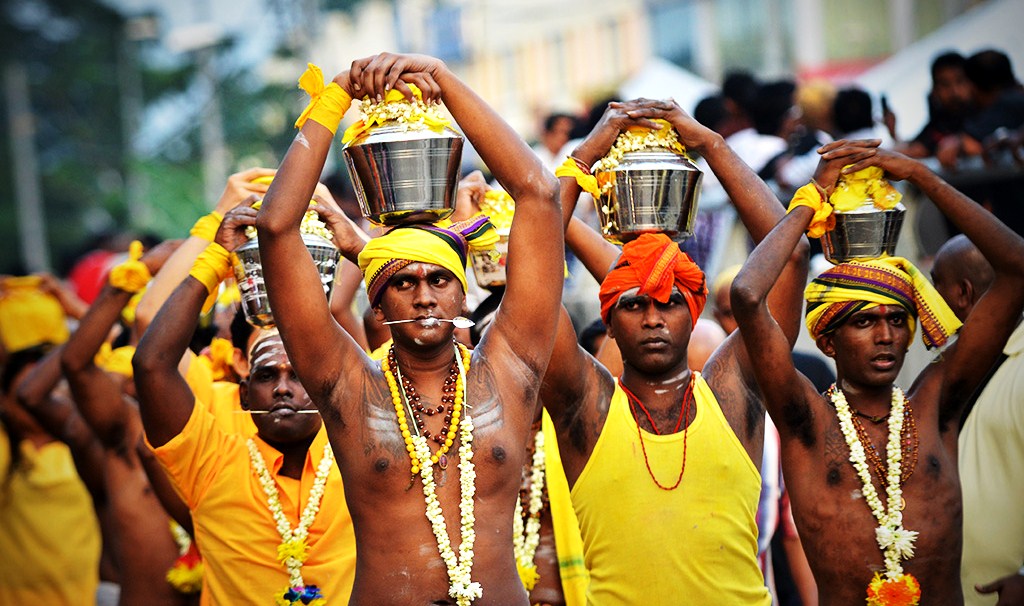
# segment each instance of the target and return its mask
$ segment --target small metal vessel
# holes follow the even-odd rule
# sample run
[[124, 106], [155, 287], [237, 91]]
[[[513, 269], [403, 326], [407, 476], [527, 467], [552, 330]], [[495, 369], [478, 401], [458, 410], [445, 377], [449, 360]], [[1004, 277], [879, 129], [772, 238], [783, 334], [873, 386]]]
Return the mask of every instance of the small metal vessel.
[[481, 288], [488, 289], [506, 285], [506, 268], [509, 236], [505, 233], [500, 235], [499, 240], [495, 245], [494, 250], [484, 251], [472, 251], [470, 255], [474, 274], [477, 283]]
[[[264, 280], [259, 248], [258, 239], [254, 238], [234, 251], [238, 261], [234, 265], [234, 272], [241, 294], [243, 310], [247, 321], [254, 326], [267, 328], [275, 325]], [[309, 234], [302, 234], [302, 238], [319, 272], [324, 292], [329, 302], [334, 285], [335, 277], [341, 255], [333, 243], [317, 235]]]
[[845, 212], [834, 212], [835, 228], [820, 238], [825, 258], [834, 264], [875, 259], [894, 255], [906, 209], [901, 203], [889, 210], [879, 210], [869, 198], [856, 210]]
[[663, 148], [652, 148], [647, 150], [626, 153], [615, 168], [608, 172], [614, 173], [614, 183], [611, 189], [594, 201], [604, 237], [611, 242], [622, 244], [644, 233], [663, 233], [676, 240], [683, 240], [691, 236], [696, 216], [701, 182], [703, 174], [685, 155]]
[[446, 126], [440, 133], [430, 129], [410, 130], [400, 125], [386, 125], [374, 128], [362, 136], [350, 142], [343, 151], [363, 215], [369, 220], [379, 225], [394, 225], [417, 222], [433, 222], [448, 217], [454, 210], [460, 170], [463, 136]]

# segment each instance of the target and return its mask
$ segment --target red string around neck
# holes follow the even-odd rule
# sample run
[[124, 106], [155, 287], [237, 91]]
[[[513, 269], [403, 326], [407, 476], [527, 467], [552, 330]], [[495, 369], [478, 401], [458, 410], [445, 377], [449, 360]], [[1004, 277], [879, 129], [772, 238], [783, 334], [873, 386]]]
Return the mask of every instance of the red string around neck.
[[680, 485], [685, 470], [687, 450], [687, 443], [689, 424], [689, 400], [692, 392], [693, 382], [692, 374], [682, 398], [680, 415], [673, 433], [677, 433], [685, 422], [683, 446], [683, 452], [681, 469], [676, 481], [671, 487], [661, 484], [651, 469], [637, 413], [634, 404], [643, 411], [656, 435], [662, 435], [648, 410], [638, 398], [624, 385], [620, 376], [618, 383], [627, 397], [631, 412], [637, 424], [638, 436], [648, 472], [653, 481], [660, 489], [668, 491], [674, 490]]

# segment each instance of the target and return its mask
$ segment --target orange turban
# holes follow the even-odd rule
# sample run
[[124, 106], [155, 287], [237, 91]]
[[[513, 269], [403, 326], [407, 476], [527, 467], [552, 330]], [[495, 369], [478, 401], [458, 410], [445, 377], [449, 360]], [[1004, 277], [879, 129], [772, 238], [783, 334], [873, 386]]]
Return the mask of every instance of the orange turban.
[[624, 245], [621, 255], [615, 266], [607, 275], [601, 285], [600, 294], [602, 320], [608, 325], [611, 310], [621, 295], [637, 287], [639, 295], [647, 295], [656, 301], [667, 303], [674, 287], [678, 286], [688, 305], [694, 326], [705, 305], [708, 293], [704, 273], [691, 258], [680, 250], [678, 244], [663, 234], [643, 234], [639, 238]]

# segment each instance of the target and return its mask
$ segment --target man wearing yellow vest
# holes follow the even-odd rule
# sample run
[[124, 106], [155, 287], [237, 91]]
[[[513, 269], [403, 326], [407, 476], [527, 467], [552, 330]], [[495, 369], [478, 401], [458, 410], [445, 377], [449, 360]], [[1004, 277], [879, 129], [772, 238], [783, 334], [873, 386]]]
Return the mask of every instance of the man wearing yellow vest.
[[250, 376], [238, 386], [242, 408], [252, 414], [256, 435], [225, 425], [196, 397], [179, 371], [179, 364], [205, 300], [232, 271], [228, 255], [246, 240], [243, 229], [254, 224], [256, 211], [244, 204], [226, 214], [215, 239], [198, 257], [189, 276], [171, 293], [140, 343], [133, 362], [146, 439], [191, 511], [195, 539], [204, 560], [202, 604], [262, 603], [323, 605], [325, 601], [347, 603], [354, 573], [355, 555], [352, 525], [346, 510], [343, 487], [323, 425], [302, 385], [298, 382], [276, 330], [259, 335], [249, 350]]
[[[541, 396], [557, 428], [563, 464], [583, 534], [586, 563], [590, 573], [589, 604], [614, 604], [770, 604], [770, 599], [757, 563], [755, 514], [758, 502], [765, 413], [740, 333], [733, 334], [712, 354], [701, 374], [688, 369], [688, 339], [708, 296], [703, 273], [667, 236], [647, 234], [619, 249], [569, 216], [592, 165], [606, 154], [622, 131], [632, 128], [676, 129], [679, 143], [705, 157], [727, 190], [752, 238], [759, 242], [783, 214], [773, 194], [715, 133], [699, 125], [673, 102], [641, 100], [611, 104], [599, 124], [566, 162], [573, 170], [559, 170], [567, 241], [601, 285], [602, 316], [622, 355], [623, 373], [616, 378], [578, 345], [567, 313], [563, 309], [552, 362], [544, 381]], [[805, 277], [805, 252], [794, 253], [778, 286], [768, 296], [793, 340], [799, 323], [799, 289]]]
[[[319, 70], [310, 70], [300, 81], [315, 97], [262, 205], [257, 224], [264, 275], [276, 321], [297, 372], [324, 416], [345, 482], [358, 542], [358, 569], [352, 603], [382, 604], [436, 603], [524, 605], [529, 603], [512, 554], [512, 520], [526, 454], [525, 446], [537, 406], [537, 386], [549, 361], [563, 276], [563, 248], [556, 182], [517, 134], [487, 104], [436, 58], [384, 54], [357, 61], [325, 88]], [[402, 226], [368, 242], [358, 257], [376, 319], [390, 322], [393, 346], [382, 362], [372, 361], [331, 317], [317, 276], [298, 229], [350, 95], [387, 103], [410, 103], [414, 96], [405, 81], [415, 84], [426, 102], [440, 98], [488, 167], [517, 204], [510, 235], [507, 285], [504, 299], [485, 338], [473, 353], [453, 342], [454, 318], [463, 312], [466, 285], [465, 266], [469, 248], [498, 240], [489, 223], [479, 219], [453, 224]]]
[[[824, 146], [816, 180], [796, 192], [787, 216], [756, 249], [731, 286], [733, 309], [751, 355], [758, 355], [757, 378], [780, 432], [783, 467], [796, 521], [823, 603], [914, 604], [963, 604], [960, 575], [962, 501], [957, 469], [957, 429], [965, 403], [994, 364], [1024, 308], [1024, 240], [975, 202], [961, 194], [919, 162], [877, 147], [876, 141], [834, 142]], [[764, 304], [764, 297], [806, 229], [811, 236], [823, 234], [848, 192], [869, 191], [876, 204], [894, 194], [885, 178], [909, 181], [925, 195], [975, 244], [995, 271], [992, 284], [962, 325], [927, 279], [907, 260], [896, 256], [840, 264], [817, 276], [806, 289], [808, 330], [822, 352], [835, 360], [838, 380], [823, 396], [794, 368], [785, 336]], [[894, 385], [919, 319], [926, 346], [942, 347], [957, 330], [959, 335], [918, 377], [905, 394]]]

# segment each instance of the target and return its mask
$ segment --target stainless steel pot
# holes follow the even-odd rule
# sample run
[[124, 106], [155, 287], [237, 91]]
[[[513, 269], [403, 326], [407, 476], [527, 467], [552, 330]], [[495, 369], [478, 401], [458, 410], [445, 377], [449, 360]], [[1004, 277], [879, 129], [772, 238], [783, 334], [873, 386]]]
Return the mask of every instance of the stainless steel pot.
[[[243, 311], [248, 322], [258, 327], [270, 327], [275, 325], [264, 280], [258, 243], [258, 239], [254, 238], [235, 251], [237, 261], [234, 266], [236, 281], [241, 293]], [[334, 284], [336, 271], [340, 261], [341, 254], [332, 242], [316, 235], [302, 234], [302, 238], [319, 272], [324, 292], [329, 302]]]
[[388, 225], [416, 222], [433, 222], [447, 217], [454, 211], [460, 168], [463, 139], [460, 134], [448, 127], [439, 133], [429, 129], [419, 130], [407, 130], [399, 126], [379, 126], [349, 143], [343, 151], [363, 215], [375, 224]]
[[870, 199], [860, 207], [852, 211], [835, 213], [835, 228], [824, 235], [821, 239], [824, 255], [828, 261], [837, 264], [851, 261], [875, 259], [894, 255], [905, 213], [905, 208], [901, 203], [889, 210], [878, 210]]
[[653, 148], [643, 151], [626, 153], [613, 170], [614, 184], [610, 190], [595, 201], [604, 237], [608, 240], [620, 244], [633, 239], [644, 233], [663, 233], [679, 241], [691, 236], [696, 216], [701, 182], [703, 173], [683, 155], [664, 148]]

